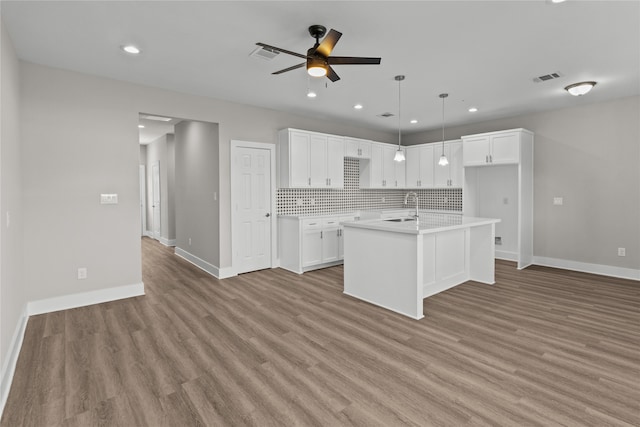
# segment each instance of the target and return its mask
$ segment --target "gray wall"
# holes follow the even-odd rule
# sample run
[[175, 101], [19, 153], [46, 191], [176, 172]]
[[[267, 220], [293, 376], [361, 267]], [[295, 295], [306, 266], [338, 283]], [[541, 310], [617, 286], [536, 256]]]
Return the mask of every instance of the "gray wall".
[[175, 146], [173, 134], [167, 134], [158, 138], [146, 145], [146, 165], [147, 187], [147, 231], [151, 231], [153, 214], [152, 174], [152, 166], [159, 161], [160, 173], [161, 221], [161, 238], [171, 240], [176, 238], [175, 229], [175, 196], [174, 192], [175, 170]]
[[[19, 75], [19, 63], [8, 35], [0, 21], [0, 91], [1, 95], [0, 104], [0, 275], [0, 370], [0, 406], [6, 397], [4, 393], [8, 392], [5, 371], [12, 339], [20, 322], [27, 300], [23, 275], [23, 224], [21, 164], [19, 120], [20, 122]], [[7, 214], [11, 216], [7, 225]]]
[[[513, 128], [525, 128], [535, 132], [534, 153], [534, 256], [544, 257], [636, 269], [640, 269], [640, 97], [635, 96], [616, 100], [461, 126], [446, 128], [446, 139], [456, 139], [463, 135]], [[407, 145], [441, 140], [441, 130], [409, 135], [403, 138]], [[556, 195], [564, 198], [564, 206], [555, 206], [551, 203]], [[626, 247], [626, 257], [617, 257], [617, 247]]]
[[176, 204], [175, 203], [177, 247], [217, 267], [220, 252], [219, 237], [219, 155], [218, 124], [183, 120], [175, 126], [175, 170]]

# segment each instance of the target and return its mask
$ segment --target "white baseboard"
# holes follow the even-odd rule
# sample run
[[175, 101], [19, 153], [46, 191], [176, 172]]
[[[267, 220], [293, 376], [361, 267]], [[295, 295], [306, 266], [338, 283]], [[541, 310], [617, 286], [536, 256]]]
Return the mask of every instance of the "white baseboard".
[[516, 252], [502, 251], [496, 248], [495, 253], [495, 258], [498, 259], [510, 261], [518, 261], [518, 255]]
[[217, 278], [221, 278], [220, 275], [220, 269], [216, 266], [215, 266], [188, 252], [176, 246], [175, 250], [175, 254], [180, 257], [191, 263], [204, 271]]
[[557, 268], [588, 273], [608, 276], [639, 281], [640, 281], [640, 270], [605, 265], [586, 263], [547, 257], [533, 256], [533, 264], [537, 265]]
[[232, 267], [221, 267], [223, 268], [219, 268], [219, 279], [223, 279], [236, 276], [238, 275], [234, 272]]
[[25, 304], [8, 349], [0, 374], [0, 417], [1, 419], [11, 386], [17, 364], [19, 354], [22, 346], [28, 318], [27, 313], [27, 305]]
[[164, 237], [161, 237], [159, 241], [162, 244], [169, 247], [173, 247], [176, 246], [176, 239], [168, 239]]
[[27, 302], [27, 315], [34, 315], [58, 311], [107, 302], [127, 298], [144, 295], [144, 285], [141, 281], [141, 283], [110, 288], [68, 295]]

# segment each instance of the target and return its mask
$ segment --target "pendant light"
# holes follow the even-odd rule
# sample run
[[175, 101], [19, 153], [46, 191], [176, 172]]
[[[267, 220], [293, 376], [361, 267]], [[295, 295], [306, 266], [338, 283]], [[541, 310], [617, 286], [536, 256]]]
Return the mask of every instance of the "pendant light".
[[449, 162], [445, 154], [444, 147], [445, 136], [444, 131], [444, 108], [445, 98], [449, 96], [448, 95], [447, 93], [443, 93], [438, 96], [442, 99], [442, 154], [439, 160], [438, 164], [441, 166], [445, 166], [449, 164]]
[[399, 101], [398, 110], [398, 148], [396, 152], [394, 157], [394, 161], [399, 162], [405, 161], [405, 156], [404, 152], [401, 147], [401, 88], [401, 81], [405, 79], [405, 75], [397, 75], [394, 80], [398, 81], [398, 97]]

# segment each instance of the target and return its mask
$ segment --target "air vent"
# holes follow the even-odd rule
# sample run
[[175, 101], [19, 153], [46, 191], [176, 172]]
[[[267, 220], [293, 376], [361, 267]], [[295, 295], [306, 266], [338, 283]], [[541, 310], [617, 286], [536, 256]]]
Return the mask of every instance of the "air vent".
[[538, 83], [542, 82], [559, 78], [563, 76], [560, 72], [556, 72], [544, 75], [533, 78], [534, 83]]
[[157, 121], [168, 122], [172, 120], [172, 118], [165, 117], [152, 115], [140, 115], [140, 118], [143, 119]]
[[381, 114], [380, 113], [379, 117], [390, 118], [388, 117], [393, 117], [394, 115], [395, 114], [388, 112], [386, 112]]
[[259, 58], [263, 60], [270, 61], [274, 59], [275, 57], [279, 55], [279, 52], [269, 48], [265, 47], [259, 47], [253, 51], [249, 56]]

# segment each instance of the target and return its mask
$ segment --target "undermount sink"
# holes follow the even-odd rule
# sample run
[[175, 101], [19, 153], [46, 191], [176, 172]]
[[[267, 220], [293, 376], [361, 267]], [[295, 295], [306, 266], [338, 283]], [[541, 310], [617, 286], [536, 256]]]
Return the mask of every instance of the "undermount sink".
[[399, 218], [385, 219], [385, 221], [396, 222], [402, 222], [411, 221], [415, 221], [415, 218], [411, 217], [406, 217], [408, 218]]

